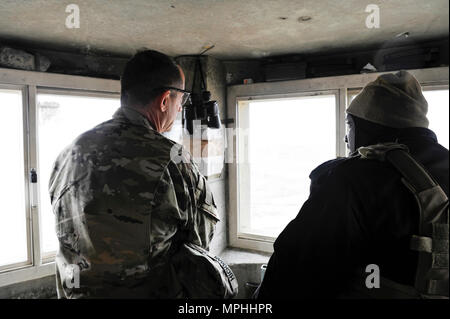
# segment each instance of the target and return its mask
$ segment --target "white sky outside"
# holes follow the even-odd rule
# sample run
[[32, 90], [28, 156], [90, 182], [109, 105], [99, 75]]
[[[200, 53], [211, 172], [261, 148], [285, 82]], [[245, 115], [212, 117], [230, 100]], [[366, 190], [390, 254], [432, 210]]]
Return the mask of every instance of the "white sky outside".
[[424, 91], [423, 93], [428, 103], [428, 112], [427, 116], [429, 120], [429, 127], [437, 136], [438, 142], [443, 146], [449, 150], [449, 90], [430, 90], [428, 91]]
[[[74, 140], [77, 136], [103, 122], [109, 120], [120, 105], [120, 98], [105, 98], [46, 94], [38, 94], [39, 140], [39, 168], [40, 211], [42, 231], [42, 245], [44, 253], [52, 252], [57, 250], [58, 244], [55, 231], [55, 218], [51, 207], [48, 189], [48, 183], [54, 162], [61, 151]], [[59, 107], [42, 107], [46, 105]]]
[[302, 205], [309, 195], [310, 180], [309, 175], [312, 170], [323, 162], [336, 157], [336, 140], [335, 95], [330, 95], [317, 96], [273, 101], [257, 101], [249, 103], [249, 126], [250, 130], [249, 141], [250, 181], [241, 181], [241, 187], [250, 187], [250, 212], [240, 211], [241, 214], [250, 214], [250, 225], [243, 223], [244, 219], [241, 219], [241, 232], [257, 234], [276, 237], [284, 228], [298, 213]]
[[27, 245], [26, 222], [25, 195], [25, 175], [23, 145], [23, 125], [22, 102], [22, 95], [21, 91], [15, 90], [0, 90], [0, 148], [1, 152], [0, 161], [0, 204], [0, 266], [27, 261]]

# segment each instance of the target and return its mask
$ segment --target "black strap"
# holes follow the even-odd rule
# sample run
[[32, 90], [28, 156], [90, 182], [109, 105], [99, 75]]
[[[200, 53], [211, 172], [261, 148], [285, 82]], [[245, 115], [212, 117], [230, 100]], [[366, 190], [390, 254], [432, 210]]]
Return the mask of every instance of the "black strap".
[[449, 221], [448, 198], [442, 188], [430, 175], [425, 168], [410, 155], [406, 146], [398, 143], [383, 143], [359, 148], [358, 153], [365, 159], [375, 159], [383, 162], [387, 161], [397, 169], [402, 176], [402, 181], [414, 195], [419, 207], [419, 233], [412, 236], [410, 243], [412, 249], [419, 252], [418, 262], [414, 287], [422, 298], [448, 298], [448, 225]]
[[402, 175], [411, 185], [418, 193], [431, 188], [435, 187], [437, 184], [421, 164], [420, 164], [408, 153], [400, 149], [394, 149], [387, 152], [386, 158]]

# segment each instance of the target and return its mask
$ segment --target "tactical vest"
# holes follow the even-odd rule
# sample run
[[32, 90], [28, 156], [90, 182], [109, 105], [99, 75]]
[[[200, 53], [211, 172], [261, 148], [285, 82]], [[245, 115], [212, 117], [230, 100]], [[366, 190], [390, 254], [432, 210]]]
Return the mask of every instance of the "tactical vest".
[[402, 183], [413, 193], [419, 208], [419, 232], [411, 237], [410, 244], [410, 249], [418, 252], [418, 262], [416, 271], [414, 287], [400, 284], [381, 276], [379, 288], [372, 288], [362, 287], [360, 279], [354, 292], [344, 297], [369, 298], [388, 298], [449, 299], [449, 270], [448, 266], [449, 256], [449, 200], [445, 193], [424, 168], [410, 155], [407, 146], [395, 143], [385, 143], [364, 147], [358, 149], [359, 156], [363, 159], [377, 160], [391, 163], [402, 175]]

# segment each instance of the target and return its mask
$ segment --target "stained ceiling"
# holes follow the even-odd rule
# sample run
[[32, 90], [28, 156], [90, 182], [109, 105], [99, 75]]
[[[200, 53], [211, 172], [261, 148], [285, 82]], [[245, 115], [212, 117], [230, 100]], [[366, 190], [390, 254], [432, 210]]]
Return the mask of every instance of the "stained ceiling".
[[[311, 53], [344, 48], [378, 46], [393, 40], [399, 33], [408, 32], [411, 42], [447, 37], [449, 32], [449, 0], [419, 0], [372, 0], [368, 1], [354, 0], [279, 0], [275, 1], [267, 0], [117, 0], [0, 0], [0, 40], [24, 42], [85, 52], [92, 50], [120, 55], [131, 55], [137, 50], [144, 47], [158, 50], [170, 55], [197, 54], [211, 45], [216, 45], [208, 54], [223, 59], [257, 58], [284, 54]], [[380, 28], [366, 28], [366, 20], [370, 13], [365, 12], [367, 4], [377, 4], [380, 10]], [[80, 12], [80, 28], [68, 29], [65, 20], [72, 12], [66, 13], [66, 6], [72, 3], [78, 5]]]

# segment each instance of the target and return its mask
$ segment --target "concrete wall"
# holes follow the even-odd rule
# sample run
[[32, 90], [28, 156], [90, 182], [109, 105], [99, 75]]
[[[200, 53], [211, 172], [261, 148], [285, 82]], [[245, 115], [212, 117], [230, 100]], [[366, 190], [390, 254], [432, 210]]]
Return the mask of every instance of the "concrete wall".
[[[215, 201], [218, 207], [219, 216], [221, 220], [217, 225], [215, 236], [210, 247], [210, 251], [214, 254], [220, 254], [227, 246], [228, 224], [228, 208], [227, 193], [228, 189], [227, 182], [228, 181], [227, 177], [226, 164], [222, 171], [221, 178], [210, 179], [210, 185], [215, 198]], [[207, 88], [211, 92], [213, 100], [217, 100], [219, 104], [219, 111], [221, 120], [226, 119], [226, 93], [225, 70], [222, 62], [211, 57], [207, 57], [206, 62], [206, 67], [205, 71], [206, 75]]]
[[[275, 64], [282, 65], [294, 61], [303, 63], [305, 68], [303, 76], [295, 79], [358, 74], [367, 63], [371, 63], [379, 72], [392, 71], [403, 69], [416, 69], [436, 67], [449, 65], [449, 39], [438, 39], [430, 41], [415, 42], [406, 38], [388, 42], [383, 46], [376, 48], [347, 48], [334, 52], [326, 51], [314, 54], [283, 56], [249, 60], [237, 60], [223, 61], [226, 71], [226, 79], [227, 85], [243, 84], [244, 79], [252, 79], [254, 83], [266, 81], [266, 66]], [[281, 66], [281, 77], [284, 77]], [[294, 79], [286, 77], [286, 81]]]
[[[218, 254], [227, 247], [227, 226], [228, 222], [227, 213], [227, 175], [226, 166], [224, 165], [221, 175], [210, 178], [208, 181], [212, 190], [217, 207], [220, 220], [216, 227], [216, 232], [210, 247], [210, 251], [214, 254]], [[202, 69], [204, 73], [207, 89], [211, 92], [212, 100], [216, 100], [219, 104], [219, 113], [222, 120], [226, 118], [226, 94], [225, 69], [222, 62], [211, 57], [203, 56], [201, 58]], [[186, 81], [186, 90], [192, 90], [192, 84], [194, 73], [196, 57], [188, 56], [176, 58], [185, 73]], [[194, 90], [198, 90], [200, 85], [200, 79], [198, 76]]]

